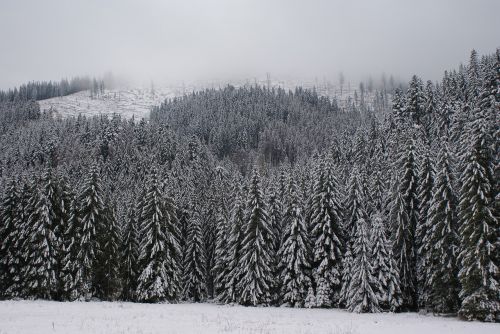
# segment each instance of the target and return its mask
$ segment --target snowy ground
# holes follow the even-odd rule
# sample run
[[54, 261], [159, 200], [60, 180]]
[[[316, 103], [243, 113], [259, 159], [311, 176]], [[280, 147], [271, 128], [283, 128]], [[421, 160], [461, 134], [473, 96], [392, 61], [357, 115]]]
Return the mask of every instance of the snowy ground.
[[211, 304], [141, 304], [114, 302], [83, 302], [63, 303], [44, 301], [2, 301], [0, 305], [0, 334], [22, 333], [26, 334], [63, 333], [67, 334], [84, 333], [108, 334], [121, 333], [163, 333], [167, 334], [194, 333], [245, 333], [324, 334], [430, 334], [434, 333], [445, 334], [487, 334], [500, 333], [500, 324], [465, 322], [456, 319], [421, 315], [413, 313], [399, 314], [353, 314], [342, 310], [271, 308], [261, 308], [234, 306], [222, 306]]
[[88, 116], [104, 114], [118, 114], [127, 119], [133, 116], [137, 119], [148, 117], [151, 106], [158, 105], [166, 99], [181, 95], [183, 90], [171, 89], [156, 90], [153, 95], [150, 90], [146, 89], [137, 88], [135, 89], [105, 90], [105, 94], [91, 98], [89, 91], [84, 91], [74, 94], [62, 97], [57, 97], [39, 101], [42, 112], [52, 109], [55, 110], [55, 114], [64, 118], [70, 116], [77, 116], [80, 114]]

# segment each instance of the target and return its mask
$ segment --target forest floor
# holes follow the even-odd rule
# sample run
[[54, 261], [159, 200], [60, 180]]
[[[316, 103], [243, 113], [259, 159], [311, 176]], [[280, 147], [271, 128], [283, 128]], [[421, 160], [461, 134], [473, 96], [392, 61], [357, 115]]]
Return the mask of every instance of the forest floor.
[[412, 313], [388, 314], [355, 314], [336, 309], [304, 309], [249, 307], [208, 304], [139, 304], [123, 302], [78, 302], [66, 303], [46, 301], [0, 301], [0, 334], [22, 333], [26, 334], [63, 333], [67, 334], [82, 333], [108, 334], [129, 333], [147, 334], [160, 333], [170, 334], [193, 333], [211, 334], [216, 333], [244, 333], [265, 334], [269, 333], [304, 334], [418, 334], [446, 333], [461, 334], [487, 334], [500, 333], [500, 324], [461, 321], [455, 318], [448, 318]]

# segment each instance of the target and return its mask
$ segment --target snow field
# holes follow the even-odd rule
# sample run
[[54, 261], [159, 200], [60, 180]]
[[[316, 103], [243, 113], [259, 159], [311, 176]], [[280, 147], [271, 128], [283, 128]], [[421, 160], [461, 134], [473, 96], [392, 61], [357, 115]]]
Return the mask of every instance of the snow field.
[[461, 321], [455, 318], [448, 318], [412, 313], [388, 314], [358, 314], [336, 309], [307, 309], [248, 307], [208, 304], [140, 304], [123, 302], [78, 302], [66, 303], [46, 301], [1, 301], [0, 306], [0, 334], [35, 334], [54, 333], [77, 334], [89, 333], [118, 334], [128, 333], [147, 334], [175, 334], [194, 333], [213, 334], [217, 333], [268, 334], [274, 333], [287, 334], [430, 334], [491, 334], [500, 332], [500, 324]]

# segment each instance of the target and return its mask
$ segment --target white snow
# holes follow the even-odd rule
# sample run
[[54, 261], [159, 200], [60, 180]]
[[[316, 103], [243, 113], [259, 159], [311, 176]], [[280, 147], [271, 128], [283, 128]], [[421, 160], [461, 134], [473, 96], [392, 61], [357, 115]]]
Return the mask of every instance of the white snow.
[[153, 105], [158, 105], [166, 99], [182, 95], [182, 90], [172, 88], [156, 90], [153, 95], [149, 89], [136, 88], [134, 89], [106, 90], [104, 94], [91, 98], [90, 91], [84, 91], [62, 97], [57, 97], [39, 101], [41, 110], [46, 111], [52, 109], [56, 111], [55, 115], [63, 117], [83, 115], [88, 116], [105, 114], [110, 115], [116, 113], [127, 119], [133, 116], [138, 120], [144, 117], [148, 118], [150, 109]]
[[63, 333], [67, 334], [86, 333], [106, 334], [123, 333], [163, 333], [167, 334], [194, 333], [245, 333], [328, 334], [430, 334], [434, 333], [445, 334], [487, 334], [500, 333], [500, 324], [461, 321], [455, 318], [446, 318], [412, 313], [390, 314], [357, 314], [335, 309], [302, 309], [280, 308], [262, 308], [208, 304], [142, 304], [115, 302], [81, 302], [65, 303], [46, 301], [0, 301], [0, 334], [20, 333], [25, 334]]

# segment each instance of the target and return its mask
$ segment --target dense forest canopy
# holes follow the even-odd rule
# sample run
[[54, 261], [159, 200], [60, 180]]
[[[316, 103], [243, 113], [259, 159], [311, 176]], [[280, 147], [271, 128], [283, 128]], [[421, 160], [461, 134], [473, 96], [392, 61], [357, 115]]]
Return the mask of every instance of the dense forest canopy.
[[68, 300], [95, 298], [147, 302], [214, 299], [220, 302], [250, 305], [286, 305], [296, 307], [343, 307], [356, 312], [427, 310], [437, 313], [457, 313], [464, 319], [500, 321], [499, 129], [500, 101], [500, 50], [480, 58], [473, 50], [469, 63], [446, 73], [440, 83], [426, 82], [415, 75], [403, 90], [374, 89], [370, 103], [362, 96], [351, 100], [346, 108], [340, 108], [336, 101], [300, 87], [292, 91], [255, 85], [206, 90], [171, 99], [152, 109], [149, 121], [100, 116], [92, 117], [54, 118], [50, 112], [42, 113], [35, 100], [67, 94], [84, 87], [78, 81], [58, 84], [33, 83], [0, 95], [0, 190], [0, 295], [4, 298], [37, 298]]

